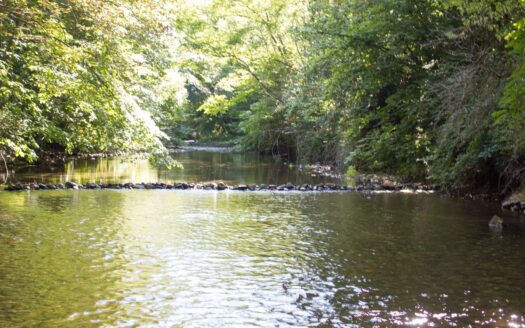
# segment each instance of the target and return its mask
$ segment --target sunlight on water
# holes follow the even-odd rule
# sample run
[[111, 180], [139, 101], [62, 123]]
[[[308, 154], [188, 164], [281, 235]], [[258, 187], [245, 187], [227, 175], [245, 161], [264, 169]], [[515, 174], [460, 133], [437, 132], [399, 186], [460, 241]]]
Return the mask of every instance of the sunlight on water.
[[491, 233], [483, 221], [489, 207], [427, 195], [378, 194], [369, 199], [357, 193], [297, 194], [188, 191], [32, 191], [0, 194], [0, 326], [87, 326], [122, 327], [142, 325], [164, 327], [255, 326], [262, 327], [311, 326], [338, 327], [383, 326], [494, 326], [525, 327], [525, 285], [522, 278], [523, 253], [517, 251], [525, 246], [521, 225], [500, 234]]
[[312, 176], [311, 172], [307, 172], [284, 164], [271, 158], [249, 153], [244, 153], [197, 151], [186, 151], [173, 154], [174, 159], [183, 164], [184, 169], [169, 169], [155, 166], [146, 159], [100, 158], [71, 160], [66, 163], [52, 167], [27, 167], [18, 169], [10, 175], [10, 182], [63, 183], [67, 181], [74, 181], [80, 183], [93, 182], [97, 183], [150, 182], [164, 182], [171, 183], [180, 181], [191, 182], [198, 182], [220, 180], [228, 184], [242, 183], [249, 184], [278, 184], [290, 182], [297, 184], [306, 183], [332, 182], [336, 180], [326, 177]]

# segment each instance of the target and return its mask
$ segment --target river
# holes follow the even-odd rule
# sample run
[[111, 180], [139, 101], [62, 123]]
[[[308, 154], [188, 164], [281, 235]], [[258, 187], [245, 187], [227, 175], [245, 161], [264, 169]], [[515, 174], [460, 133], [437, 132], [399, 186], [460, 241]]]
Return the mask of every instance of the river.
[[[497, 204], [474, 202], [430, 194], [326, 192], [269, 192], [150, 190], [58, 190], [48, 191], [0, 192], [0, 327], [7, 327], [296, 327], [450, 326], [525, 327], [525, 240], [523, 219], [516, 217], [500, 232], [492, 232], [486, 224], [492, 215], [499, 212]], [[74, 161], [53, 169], [28, 168], [14, 174], [18, 180], [59, 182], [67, 180], [104, 182], [203, 181], [220, 179], [229, 183], [299, 183], [323, 179], [259, 156], [228, 153], [192, 151], [173, 155], [185, 165], [185, 170], [160, 170], [147, 162], [100, 159]]]

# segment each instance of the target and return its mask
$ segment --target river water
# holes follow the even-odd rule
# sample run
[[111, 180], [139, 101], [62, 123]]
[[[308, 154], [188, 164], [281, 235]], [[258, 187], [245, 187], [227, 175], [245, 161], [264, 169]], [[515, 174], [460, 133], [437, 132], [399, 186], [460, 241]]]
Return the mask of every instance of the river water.
[[[285, 165], [268, 157], [247, 153], [224, 152], [219, 148], [203, 148], [195, 147], [185, 151], [173, 154], [174, 158], [183, 165], [184, 169], [168, 169], [155, 166], [146, 159], [119, 159], [103, 158], [81, 159], [68, 162], [64, 165], [52, 167], [25, 167], [12, 172], [9, 178], [11, 182], [63, 183], [67, 181], [75, 181], [79, 183], [93, 182], [98, 183], [113, 183], [132, 182], [136, 183], [161, 181], [166, 183], [185, 182], [222, 181], [227, 184], [277, 184], [289, 182], [296, 184], [305, 183], [338, 182], [337, 179], [319, 176], [312, 176], [312, 172], [308, 172], [289, 165]], [[0, 175], [0, 182], [4, 177]]]
[[[510, 218], [511, 225], [498, 232], [490, 231], [486, 222], [499, 210], [497, 205], [454, 199], [432, 194], [368, 194], [341, 192], [322, 193], [146, 190], [60, 190], [52, 191], [0, 192], [0, 327], [304, 327], [335, 327], [450, 326], [525, 327], [525, 227], [519, 217]], [[19, 180], [58, 181], [64, 179], [118, 181], [192, 180], [197, 181], [217, 179], [235, 183], [278, 183], [321, 179], [257, 156], [199, 152], [176, 154], [187, 169], [180, 171], [159, 170], [142, 161], [132, 163], [115, 160], [87, 160], [45, 171], [28, 170], [15, 173]]]

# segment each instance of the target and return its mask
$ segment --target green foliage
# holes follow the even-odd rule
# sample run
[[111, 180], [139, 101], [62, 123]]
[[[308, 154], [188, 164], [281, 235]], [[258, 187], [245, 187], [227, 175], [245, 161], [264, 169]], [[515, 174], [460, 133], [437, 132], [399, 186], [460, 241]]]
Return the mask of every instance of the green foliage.
[[212, 116], [216, 116], [222, 114], [226, 112], [230, 106], [230, 101], [223, 95], [216, 95], [206, 99], [206, 101], [196, 110], [204, 112], [207, 115]]
[[514, 22], [524, 15], [525, 8], [520, 1], [482, 1], [462, 2], [456, 1], [455, 6], [462, 14], [463, 19], [456, 29], [456, 35], [451, 44], [444, 43], [446, 51], [441, 60], [441, 65], [435, 71], [429, 84], [428, 103], [437, 112], [433, 116], [435, 139], [434, 151], [428, 160], [431, 165], [430, 174], [436, 181], [456, 189], [508, 192], [523, 177], [517, 168], [523, 165], [523, 157], [513, 155], [509, 146], [520, 139], [518, 129], [512, 132], [512, 124], [507, 115], [508, 109], [506, 104], [516, 67], [518, 56], [509, 50], [508, 35], [513, 29]]
[[0, 6], [0, 148], [14, 155], [34, 161], [40, 149], [62, 149], [68, 152], [94, 152], [120, 149], [166, 155], [164, 144], [172, 146], [180, 139], [234, 140], [242, 147], [302, 162], [325, 162], [349, 167], [353, 171], [395, 174], [408, 179], [431, 180], [452, 190], [507, 191], [525, 181], [525, 92], [525, 2], [518, 0], [380, 0], [366, 1], [292, 0], [230, 0], [191, 1], [187, 0], [47, 1], [7, 0]]
[[30, 161], [36, 159], [39, 149], [62, 150], [69, 154], [78, 152], [145, 151], [162, 150], [160, 139], [163, 135], [150, 116], [154, 113], [156, 104], [151, 103], [137, 91], [158, 83], [159, 78], [151, 76], [161, 76], [166, 65], [160, 57], [164, 53], [161, 38], [162, 23], [153, 19], [157, 10], [152, 2], [147, 1], [139, 5], [131, 1], [108, 2], [91, 0], [45, 1], [6, 0], [0, 6], [0, 147], [12, 156], [25, 158]]
[[356, 168], [354, 166], [350, 165], [347, 169], [345, 173], [346, 176], [349, 177], [356, 177], [360, 175]]
[[305, 8], [299, 3], [280, 0], [268, 1], [212, 1], [206, 5], [196, 6], [191, 2], [180, 1], [177, 26], [184, 34], [181, 51], [190, 59], [184, 64], [191, 67], [192, 86], [200, 96], [189, 100], [189, 120], [192, 126], [197, 127], [201, 136], [211, 135], [220, 136], [241, 137], [239, 142], [246, 147], [263, 151], [278, 151], [279, 138], [283, 135], [286, 122], [282, 119], [283, 94], [298, 63], [299, 50], [293, 35], [292, 29], [298, 26], [299, 13]]
[[[305, 162], [320, 161], [346, 165], [362, 172], [372, 171], [399, 175], [407, 179], [428, 179], [452, 189], [504, 190], [525, 176], [523, 170], [525, 147], [524, 93], [524, 2], [516, 0], [495, 1], [419, 0], [329, 1], [325, 0], [261, 2], [239, 0], [230, 2], [216, 1], [197, 7], [183, 7], [177, 26], [184, 32], [184, 50], [193, 54], [195, 66], [206, 67], [202, 62], [212, 63], [213, 70], [198, 70], [208, 85], [192, 111], [202, 113], [201, 120], [234, 117], [240, 128], [237, 132], [243, 147], [287, 156]], [[229, 90], [221, 88], [223, 79], [231, 74], [245, 78], [229, 84]], [[251, 94], [241, 106], [234, 106], [234, 99], [248, 88]]]

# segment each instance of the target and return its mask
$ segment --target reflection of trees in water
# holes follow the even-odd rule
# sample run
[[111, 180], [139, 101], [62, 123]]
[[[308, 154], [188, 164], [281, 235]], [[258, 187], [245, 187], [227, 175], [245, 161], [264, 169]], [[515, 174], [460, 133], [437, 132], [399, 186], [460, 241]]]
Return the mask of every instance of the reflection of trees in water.
[[[45, 322], [50, 325], [61, 325], [62, 320], [75, 313], [88, 313], [96, 310], [95, 304], [104, 292], [118, 277], [118, 267], [122, 265], [122, 257], [117, 256], [124, 251], [119, 244], [114, 244], [115, 236], [120, 229], [119, 219], [124, 194], [116, 192], [64, 191], [49, 193], [32, 191], [4, 194], [0, 195], [0, 296], [0, 324], [8, 322], [11, 326], [16, 323], [30, 325]], [[93, 316], [87, 314], [84, 320], [87, 324]]]
[[72, 161], [66, 164], [65, 174], [62, 178], [66, 181], [76, 181], [80, 183], [93, 182], [102, 183], [137, 182], [154, 182], [158, 180], [158, 170], [146, 159], [139, 159], [131, 160], [115, 159], [99, 158], [94, 160], [86, 160]]
[[[152, 165], [147, 159], [117, 158], [89, 158], [73, 160], [57, 166], [29, 166], [17, 169], [10, 177], [11, 182], [38, 183], [64, 183], [69, 180], [84, 184], [88, 182], [102, 183], [149, 182], [191, 182], [222, 181], [228, 184], [281, 184], [289, 182], [296, 184], [309, 183], [314, 184], [331, 180], [323, 177], [312, 177], [305, 170], [301, 170], [294, 166], [284, 165], [281, 161], [271, 157], [252, 153], [228, 153], [193, 151], [173, 154], [174, 159], [183, 164], [184, 169], [169, 169]], [[3, 174], [0, 169], [0, 179]]]
[[63, 183], [67, 181], [74, 181], [80, 183], [92, 182], [101, 183], [144, 182], [154, 182], [158, 180], [159, 176], [159, 170], [152, 165], [147, 159], [138, 159], [118, 158], [114, 159], [108, 158], [96, 158], [94, 159], [83, 159], [71, 160], [60, 166], [31, 166], [18, 169], [14, 173], [10, 178], [11, 181], [53, 183]]

